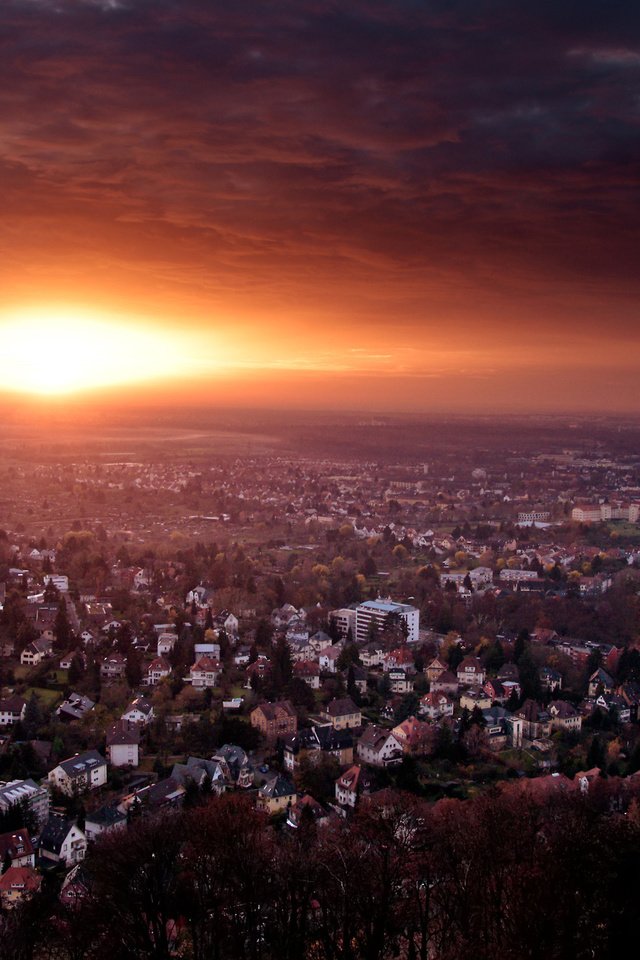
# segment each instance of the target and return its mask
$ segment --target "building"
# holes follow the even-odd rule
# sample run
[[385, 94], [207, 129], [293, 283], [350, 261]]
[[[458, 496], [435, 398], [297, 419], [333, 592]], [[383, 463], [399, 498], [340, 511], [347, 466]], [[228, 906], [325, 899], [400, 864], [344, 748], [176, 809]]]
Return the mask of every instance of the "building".
[[562, 675], [556, 670], [547, 666], [542, 666], [538, 672], [539, 678], [542, 689], [552, 693], [562, 688]]
[[52, 814], [46, 824], [39, 841], [39, 852], [42, 859], [58, 863], [64, 863], [66, 867], [71, 867], [83, 860], [86, 856], [87, 846], [87, 839], [85, 834], [77, 825], [75, 821], [57, 814]]
[[461, 694], [459, 702], [461, 709], [466, 709], [471, 712], [477, 706], [481, 711], [490, 708], [492, 704], [492, 696], [483, 689], [470, 688]]
[[21, 654], [20, 661], [22, 665], [33, 666], [40, 664], [42, 660], [52, 655], [53, 645], [51, 639], [42, 637], [29, 643], [24, 649]]
[[411, 605], [393, 602], [390, 598], [365, 601], [356, 607], [356, 620], [355, 641], [360, 645], [365, 644], [370, 638], [372, 624], [375, 624], [375, 629], [379, 634], [385, 627], [389, 616], [397, 616], [406, 626], [406, 638], [408, 643], [417, 643], [419, 639], [419, 611]]
[[49, 783], [54, 787], [71, 796], [91, 790], [97, 789], [105, 784], [107, 779], [107, 762], [96, 750], [90, 750], [62, 762], [47, 774]]
[[258, 729], [269, 742], [297, 731], [297, 715], [290, 701], [280, 701], [272, 703], [266, 702], [258, 705], [251, 713], [250, 718], [251, 725]]
[[148, 668], [147, 681], [148, 685], [156, 686], [164, 679], [170, 675], [171, 671], [171, 666], [167, 660], [163, 657], [156, 657], [151, 663]]
[[56, 709], [55, 713], [61, 721], [69, 721], [78, 720], [83, 717], [95, 707], [95, 702], [89, 698], [78, 693], [72, 692], [62, 704]]
[[126, 667], [126, 658], [121, 654], [116, 652], [103, 659], [100, 668], [101, 678], [106, 681], [113, 680], [118, 680], [125, 677]]
[[390, 687], [390, 691], [395, 694], [404, 694], [413, 692], [414, 688], [414, 679], [405, 668], [392, 668], [387, 674], [389, 679]]
[[367, 764], [378, 767], [384, 767], [401, 762], [403, 755], [402, 745], [392, 732], [374, 724], [370, 724], [365, 729], [357, 745], [357, 752], [358, 758]]
[[582, 719], [581, 715], [572, 704], [567, 701], [560, 700], [550, 701], [547, 709], [551, 720], [551, 730], [561, 730], [579, 733], [581, 731]]
[[446, 693], [430, 691], [421, 698], [420, 702], [419, 713], [428, 720], [437, 720], [442, 717], [453, 716], [454, 708], [454, 702]]
[[42, 877], [30, 866], [17, 867], [11, 866], [0, 878], [0, 902], [4, 910], [10, 910], [21, 901], [31, 896], [39, 890], [42, 882]]
[[174, 764], [171, 774], [171, 778], [186, 788], [190, 782], [202, 790], [208, 780], [209, 790], [218, 794], [223, 793], [227, 784], [226, 767], [216, 759], [208, 760], [204, 758], [189, 756], [185, 764]]
[[310, 728], [306, 728], [287, 737], [284, 742], [284, 767], [290, 772], [295, 772], [303, 760], [307, 760], [312, 763], [317, 761], [320, 757], [330, 755], [334, 757], [341, 766], [353, 763], [353, 737], [349, 729], [337, 729], [330, 725], [315, 725]]
[[473, 686], [480, 687], [484, 684], [486, 673], [484, 668], [478, 658], [473, 656], [467, 656], [462, 660], [457, 669], [457, 678], [459, 683], [466, 686]]
[[446, 670], [430, 683], [431, 692], [443, 692], [452, 695], [457, 694], [459, 687], [459, 682], [455, 675], [450, 670]]
[[293, 664], [293, 675], [299, 679], [303, 680], [311, 689], [317, 690], [320, 686], [320, 669], [319, 664], [311, 660], [301, 660]]
[[351, 635], [355, 640], [356, 630], [356, 612], [355, 608], [342, 608], [332, 612], [330, 616], [342, 638], [346, 638], [350, 630]]
[[289, 779], [279, 774], [274, 778], [265, 783], [259, 790], [256, 805], [258, 809], [273, 815], [287, 810], [296, 803], [297, 793], [296, 789]]
[[523, 720], [500, 706], [493, 706], [481, 712], [485, 721], [484, 731], [487, 738], [489, 748], [493, 750], [501, 750], [508, 746], [521, 749], [523, 738]]
[[12, 866], [19, 867], [28, 866], [35, 867], [35, 852], [27, 828], [25, 827], [11, 832], [0, 834], [0, 864], [4, 865], [5, 861], [10, 860]]
[[397, 740], [401, 745], [403, 752], [410, 755], [419, 755], [428, 753], [431, 746], [433, 734], [433, 729], [428, 723], [418, 720], [415, 716], [411, 716], [393, 728], [392, 732]]
[[342, 652], [342, 646], [335, 644], [326, 647], [321, 650], [318, 657], [320, 669], [332, 673], [336, 673], [338, 670], [338, 661]]
[[247, 754], [242, 748], [234, 744], [225, 744], [216, 751], [216, 753], [211, 759], [219, 763], [225, 775], [226, 781], [230, 786], [237, 787], [241, 789], [248, 789], [252, 787], [254, 782], [254, 773]]
[[140, 694], [131, 701], [120, 718], [130, 723], [136, 723], [145, 726], [153, 720], [154, 716], [154, 712], [152, 703]]
[[370, 794], [372, 787], [372, 778], [360, 765], [356, 764], [351, 767], [346, 771], [336, 780], [335, 789], [336, 800], [342, 807], [355, 808], [358, 800], [361, 796]]
[[107, 757], [112, 766], [117, 767], [127, 766], [136, 767], [139, 763], [139, 749], [141, 734], [141, 729], [139, 725], [122, 719], [117, 721], [107, 730], [106, 741]]
[[532, 525], [538, 523], [548, 523], [551, 519], [551, 511], [539, 510], [534, 509], [529, 511], [522, 511], [518, 513], [518, 525]]
[[85, 833], [87, 841], [91, 842], [97, 839], [102, 834], [117, 832], [126, 828], [127, 824], [127, 815], [118, 810], [117, 806], [111, 805], [105, 805], [97, 810], [87, 814], [85, 821]]
[[432, 683], [448, 670], [448, 666], [447, 663], [435, 657], [425, 669], [424, 672], [429, 682]]
[[219, 660], [208, 656], [202, 656], [191, 666], [189, 678], [185, 678], [190, 682], [194, 688], [212, 688], [216, 686], [222, 673], [222, 665]]
[[37, 785], [31, 778], [24, 780], [17, 780], [5, 783], [0, 783], [0, 811], [4, 813], [17, 804], [26, 805], [39, 828], [45, 823], [49, 815], [50, 796], [47, 787]]
[[26, 712], [26, 699], [15, 695], [1, 700], [0, 701], [0, 726], [12, 726], [23, 720]]
[[322, 716], [328, 720], [336, 730], [351, 729], [356, 729], [360, 727], [362, 723], [362, 717], [361, 712], [350, 697], [334, 699], [329, 702], [322, 712]]
[[522, 706], [516, 713], [515, 716], [522, 720], [522, 733], [523, 737], [532, 740], [549, 736], [551, 729], [551, 723], [549, 714], [535, 701], [531, 699], [527, 699]]

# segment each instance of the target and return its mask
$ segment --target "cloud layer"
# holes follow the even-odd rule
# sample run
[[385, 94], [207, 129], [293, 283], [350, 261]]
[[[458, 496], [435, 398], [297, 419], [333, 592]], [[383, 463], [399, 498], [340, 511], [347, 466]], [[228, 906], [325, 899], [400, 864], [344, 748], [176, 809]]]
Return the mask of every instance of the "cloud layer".
[[635, 3], [585, 1], [550, 5], [501, 0], [491, 2], [396, 0], [233, 2], [198, 0], [3, 0], [0, 12], [0, 180], [0, 286], [7, 300], [93, 298], [98, 304], [242, 332], [247, 339], [309, 357], [316, 347], [353, 349], [366, 338], [377, 355], [390, 334], [401, 349], [494, 349], [499, 362], [568, 346], [604, 360], [611, 337], [637, 347], [638, 249], [640, 10]]

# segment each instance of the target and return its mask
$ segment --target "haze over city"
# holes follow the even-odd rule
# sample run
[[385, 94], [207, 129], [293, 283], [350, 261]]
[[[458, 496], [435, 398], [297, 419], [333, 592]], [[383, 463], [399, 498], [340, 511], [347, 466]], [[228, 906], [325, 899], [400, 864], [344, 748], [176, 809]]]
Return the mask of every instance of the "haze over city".
[[638, 410], [638, 80], [640, 73], [638, 6], [628, 3], [567, 2], [544, 6], [513, 2], [289, 2], [224, 4], [207, 0], [3, 0], [0, 68], [2, 216], [0, 220], [0, 326], [4, 390], [51, 397], [105, 388], [108, 403], [133, 393], [138, 401], [275, 407], [425, 411]]

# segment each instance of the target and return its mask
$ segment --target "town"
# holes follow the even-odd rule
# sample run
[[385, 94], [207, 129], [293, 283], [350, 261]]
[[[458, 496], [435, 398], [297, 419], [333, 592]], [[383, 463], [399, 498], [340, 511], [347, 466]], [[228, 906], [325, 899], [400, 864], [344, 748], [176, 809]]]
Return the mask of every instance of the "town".
[[[468, 806], [496, 796], [540, 803], [606, 797], [607, 808], [636, 820], [640, 791], [640, 525], [640, 456], [629, 453], [630, 438], [602, 428], [596, 440], [585, 430], [570, 449], [553, 430], [546, 449], [517, 447], [498, 458], [479, 426], [484, 452], [432, 440], [429, 461], [414, 452], [402, 459], [305, 455], [172, 450], [168, 457], [138, 446], [135, 460], [112, 461], [110, 451], [37, 453], [30, 446], [5, 452], [2, 468], [5, 525], [0, 534], [0, 843], [2, 916], [14, 917], [45, 887], [61, 907], [91, 899], [91, 872], [111, 843], [146, 825], [234, 799], [238, 810], [249, 808], [282, 837], [304, 833], [308, 821], [325, 834], [352, 829], [371, 803], [390, 804], [389, 797], [412, 797], [435, 811], [451, 800]], [[166, 955], [181, 955], [186, 937], [176, 910]]]

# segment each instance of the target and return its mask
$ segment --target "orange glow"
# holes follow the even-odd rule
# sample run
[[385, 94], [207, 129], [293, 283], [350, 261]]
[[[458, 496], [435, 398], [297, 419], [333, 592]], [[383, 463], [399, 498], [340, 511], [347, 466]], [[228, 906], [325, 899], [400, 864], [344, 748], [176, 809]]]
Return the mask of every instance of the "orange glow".
[[41, 395], [63, 395], [86, 390], [162, 379], [167, 377], [184, 376], [198, 364], [191, 352], [188, 339], [161, 329], [151, 329], [139, 323], [128, 323], [90, 311], [67, 308], [58, 308], [49, 310], [38, 309], [15, 312], [0, 320], [0, 341], [3, 359], [3, 384], [6, 389]]

